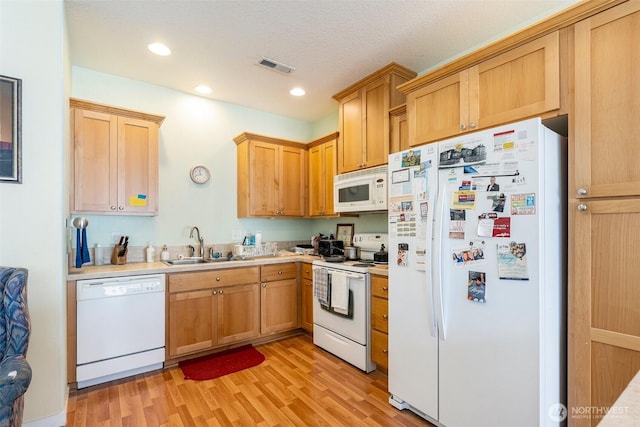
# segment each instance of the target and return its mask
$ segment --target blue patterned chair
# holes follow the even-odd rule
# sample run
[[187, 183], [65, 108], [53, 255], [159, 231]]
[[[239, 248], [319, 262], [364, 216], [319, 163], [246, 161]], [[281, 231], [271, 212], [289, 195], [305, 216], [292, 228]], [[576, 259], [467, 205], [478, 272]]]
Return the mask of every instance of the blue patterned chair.
[[0, 267], [0, 294], [3, 298], [0, 302], [0, 426], [22, 426], [24, 395], [30, 383], [32, 374], [31, 368], [25, 357], [27, 352], [30, 332], [30, 320], [27, 305], [27, 296], [26, 291], [28, 270], [20, 268]]

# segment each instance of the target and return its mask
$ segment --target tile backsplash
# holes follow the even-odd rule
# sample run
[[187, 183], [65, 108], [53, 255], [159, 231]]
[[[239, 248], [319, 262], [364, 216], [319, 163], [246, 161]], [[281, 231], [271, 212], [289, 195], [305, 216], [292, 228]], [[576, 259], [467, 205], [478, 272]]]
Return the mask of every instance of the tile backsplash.
[[[137, 263], [146, 261], [146, 246], [129, 246], [126, 259], [126, 263]], [[210, 248], [212, 248], [214, 253], [219, 252], [223, 257], [233, 250], [233, 246], [238, 243], [223, 243], [215, 244], [205, 245], [205, 257], [208, 258]], [[167, 245], [171, 260], [177, 258], [181, 255], [185, 257], [193, 256], [188, 245]], [[273, 243], [277, 245], [276, 250], [276, 254], [285, 251], [289, 251], [293, 252], [292, 248], [299, 244], [308, 244], [308, 241], [278, 241]], [[102, 254], [101, 259], [103, 265], [110, 265], [113, 248], [113, 246], [101, 247]], [[68, 263], [69, 269], [75, 268], [75, 247], [69, 255]], [[155, 244], [154, 261], [160, 261], [160, 254], [164, 245], [156, 246]], [[95, 246], [90, 249], [91, 263], [84, 264], [84, 267], [95, 265]], [[198, 248], [192, 244], [197, 252]]]

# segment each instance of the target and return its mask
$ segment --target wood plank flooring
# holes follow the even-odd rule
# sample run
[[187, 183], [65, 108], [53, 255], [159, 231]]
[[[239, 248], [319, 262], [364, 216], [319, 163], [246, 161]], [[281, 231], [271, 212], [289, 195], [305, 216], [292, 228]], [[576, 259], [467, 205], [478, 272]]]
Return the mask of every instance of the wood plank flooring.
[[90, 426], [329, 426], [392, 426], [431, 427], [431, 424], [407, 410], [399, 411], [388, 404], [387, 377], [378, 371], [366, 374], [314, 345], [309, 336], [302, 335], [255, 347], [267, 357], [261, 365], [212, 380], [202, 381], [185, 380], [179, 367], [149, 373], [109, 383], [71, 392], [68, 401], [67, 426], [79, 427]]

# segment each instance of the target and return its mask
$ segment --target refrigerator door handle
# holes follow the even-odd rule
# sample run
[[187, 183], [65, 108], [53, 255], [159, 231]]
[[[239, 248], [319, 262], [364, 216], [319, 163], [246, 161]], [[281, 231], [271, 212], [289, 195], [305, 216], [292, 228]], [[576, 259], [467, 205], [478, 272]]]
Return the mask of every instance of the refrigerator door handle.
[[435, 320], [441, 341], [446, 341], [446, 330], [444, 306], [443, 265], [442, 265], [444, 242], [444, 236], [446, 220], [447, 195], [446, 191], [446, 187], [443, 183], [438, 193], [436, 207], [436, 220], [434, 234], [433, 251], [434, 257], [433, 294]]

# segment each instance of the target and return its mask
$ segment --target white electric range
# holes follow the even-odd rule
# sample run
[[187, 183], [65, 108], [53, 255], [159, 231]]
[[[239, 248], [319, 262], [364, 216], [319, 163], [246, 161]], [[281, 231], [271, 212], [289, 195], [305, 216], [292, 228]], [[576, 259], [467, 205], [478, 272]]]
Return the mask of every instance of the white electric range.
[[374, 266], [373, 254], [379, 251], [382, 245], [388, 246], [388, 235], [379, 233], [362, 233], [354, 235], [354, 245], [359, 246], [361, 259], [356, 261], [332, 262], [324, 260], [317, 260], [313, 262], [314, 307], [313, 312], [314, 324], [313, 339], [315, 344], [366, 372], [374, 371], [376, 367], [371, 360], [370, 341], [370, 282], [369, 267]]

